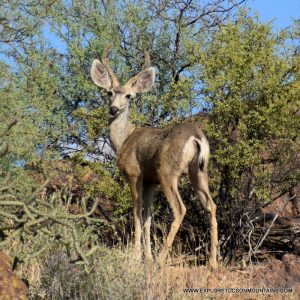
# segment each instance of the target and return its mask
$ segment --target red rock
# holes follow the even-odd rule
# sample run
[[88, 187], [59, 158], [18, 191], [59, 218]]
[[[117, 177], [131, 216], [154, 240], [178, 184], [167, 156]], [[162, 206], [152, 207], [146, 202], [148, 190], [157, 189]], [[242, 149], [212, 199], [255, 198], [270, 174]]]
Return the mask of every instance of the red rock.
[[27, 288], [24, 282], [12, 271], [11, 266], [10, 259], [7, 255], [2, 252], [0, 252], [0, 299], [7, 300], [26, 300], [27, 298]]

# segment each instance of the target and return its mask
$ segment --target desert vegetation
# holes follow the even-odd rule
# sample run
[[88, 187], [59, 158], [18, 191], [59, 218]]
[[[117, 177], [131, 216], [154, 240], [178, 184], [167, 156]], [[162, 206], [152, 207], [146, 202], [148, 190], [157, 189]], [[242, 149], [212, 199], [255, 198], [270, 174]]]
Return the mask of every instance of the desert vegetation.
[[[296, 299], [299, 288], [300, 275], [294, 266], [300, 263], [299, 219], [300, 139], [300, 98], [299, 21], [295, 19], [287, 29], [276, 31], [271, 23], [265, 24], [247, 8], [247, 1], [155, 1], [118, 1], [4, 0], [0, 6], [0, 250], [10, 257], [13, 270], [26, 283], [29, 299], [172, 299], [197, 298], [200, 294], [184, 292], [184, 288], [294, 287], [294, 292], [287, 295]], [[132, 251], [133, 223], [130, 189], [116, 166], [114, 153], [108, 138], [108, 99], [105, 91], [98, 89], [89, 77], [92, 60], [99, 57], [109, 42], [114, 45], [110, 55], [111, 66], [123, 82], [137, 74], [143, 67], [143, 49], [148, 50], [157, 75], [154, 89], [139, 96], [130, 104], [130, 120], [134, 125], [162, 127], [184, 122], [199, 124], [210, 142], [212, 152], [209, 166], [210, 190], [216, 204], [219, 227], [219, 271], [213, 273], [206, 267], [210, 245], [209, 221], [186, 178], [182, 178], [180, 190], [187, 212], [164, 268], [135, 259]], [[172, 221], [172, 215], [161, 190], [157, 189], [155, 196], [151, 242], [154, 255], [158, 254]]]

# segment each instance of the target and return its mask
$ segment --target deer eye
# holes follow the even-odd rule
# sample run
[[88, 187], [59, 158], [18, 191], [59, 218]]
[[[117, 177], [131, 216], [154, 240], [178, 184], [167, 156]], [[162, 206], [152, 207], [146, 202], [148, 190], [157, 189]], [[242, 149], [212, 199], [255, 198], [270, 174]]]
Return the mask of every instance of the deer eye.
[[113, 93], [110, 91], [108, 91], [107, 94], [110, 98], [111, 97], [113, 96]]
[[129, 94], [128, 93], [125, 97], [128, 99], [132, 99], [132, 96]]

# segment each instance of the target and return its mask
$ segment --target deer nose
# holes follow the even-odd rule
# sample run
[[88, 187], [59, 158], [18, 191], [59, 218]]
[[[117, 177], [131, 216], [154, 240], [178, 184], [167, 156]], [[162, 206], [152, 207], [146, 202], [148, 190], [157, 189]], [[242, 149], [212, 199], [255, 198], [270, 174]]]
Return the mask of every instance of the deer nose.
[[113, 116], [115, 116], [119, 110], [116, 106], [111, 106], [110, 109], [110, 114]]

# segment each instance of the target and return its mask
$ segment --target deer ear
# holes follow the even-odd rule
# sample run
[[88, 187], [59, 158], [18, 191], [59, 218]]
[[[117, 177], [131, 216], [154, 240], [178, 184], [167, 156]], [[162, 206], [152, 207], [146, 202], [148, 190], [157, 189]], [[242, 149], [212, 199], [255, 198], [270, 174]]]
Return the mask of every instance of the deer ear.
[[127, 85], [128, 83], [135, 93], [141, 93], [146, 92], [151, 89], [154, 84], [155, 80], [155, 69], [152, 67], [145, 69], [132, 79], [128, 81]]
[[111, 85], [111, 79], [106, 69], [102, 63], [98, 60], [96, 58], [93, 62], [91, 69], [91, 77], [94, 83], [98, 86], [106, 89], [106, 90], [110, 89]]

